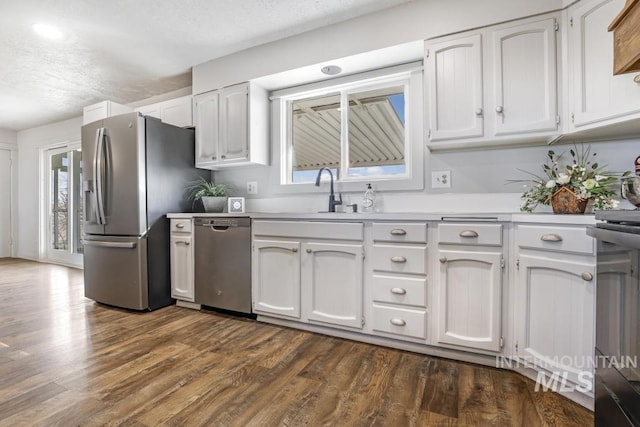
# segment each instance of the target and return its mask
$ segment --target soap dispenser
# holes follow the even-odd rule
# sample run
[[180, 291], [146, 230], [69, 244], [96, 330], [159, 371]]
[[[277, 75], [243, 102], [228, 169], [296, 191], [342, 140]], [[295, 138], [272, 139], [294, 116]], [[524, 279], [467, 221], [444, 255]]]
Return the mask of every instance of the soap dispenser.
[[367, 188], [364, 194], [362, 203], [364, 212], [374, 212], [375, 196], [376, 198], [375, 193], [371, 186], [370, 182], [368, 185], [367, 183]]

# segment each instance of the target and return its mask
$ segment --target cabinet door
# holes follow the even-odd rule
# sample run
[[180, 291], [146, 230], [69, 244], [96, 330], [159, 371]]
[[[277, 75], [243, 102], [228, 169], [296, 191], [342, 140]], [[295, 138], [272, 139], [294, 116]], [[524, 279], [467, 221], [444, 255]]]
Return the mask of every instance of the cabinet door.
[[187, 127], [193, 125], [192, 102], [191, 95], [167, 101], [161, 103], [161, 118], [163, 122], [180, 127]]
[[493, 65], [494, 97], [493, 104], [487, 107], [495, 110], [494, 129], [495, 135], [503, 135], [555, 131], [557, 127], [557, 101], [556, 78], [557, 74], [556, 57], [556, 19], [546, 19], [541, 21], [518, 25], [493, 31]]
[[302, 277], [303, 287], [305, 294], [303, 298], [307, 306], [307, 320], [335, 325], [362, 329], [363, 284], [363, 247], [359, 244], [335, 244], [310, 242], [303, 244]]
[[583, 0], [569, 12], [570, 26], [570, 46], [573, 83], [573, 101], [572, 105], [573, 123], [577, 127], [609, 119], [614, 119], [640, 112], [640, 86], [633, 81], [635, 74], [613, 75], [613, 34], [607, 31], [608, 26], [625, 5], [625, 0]]
[[219, 95], [218, 91], [214, 91], [199, 95], [194, 98], [195, 118], [195, 122], [196, 132], [195, 136], [196, 144], [196, 167], [205, 167], [210, 166], [215, 163], [218, 159], [219, 123]]
[[426, 68], [429, 127], [430, 140], [434, 141], [463, 138], [482, 137], [484, 132], [483, 128], [482, 43], [481, 36], [478, 34], [442, 42], [428, 44], [426, 48]]
[[248, 159], [249, 151], [248, 94], [248, 84], [241, 84], [221, 89], [220, 94], [220, 160], [224, 162]]
[[439, 250], [440, 262], [438, 343], [454, 345], [495, 352], [500, 352], [501, 341], [502, 257], [501, 252], [471, 252], [451, 250]]
[[[568, 379], [577, 384], [580, 371], [591, 371], [589, 364], [594, 354], [594, 316], [595, 268], [593, 264], [568, 261], [520, 254], [517, 278], [517, 340], [516, 354], [528, 363], [532, 363], [553, 372], [568, 373]], [[585, 377], [580, 382], [584, 383]]]
[[192, 236], [171, 236], [170, 242], [171, 278], [171, 296], [174, 298], [189, 301], [194, 301], [194, 258], [192, 240]]
[[253, 310], [257, 313], [275, 314], [298, 319], [300, 318], [300, 243], [295, 241], [254, 240], [253, 245], [252, 268], [252, 282]]

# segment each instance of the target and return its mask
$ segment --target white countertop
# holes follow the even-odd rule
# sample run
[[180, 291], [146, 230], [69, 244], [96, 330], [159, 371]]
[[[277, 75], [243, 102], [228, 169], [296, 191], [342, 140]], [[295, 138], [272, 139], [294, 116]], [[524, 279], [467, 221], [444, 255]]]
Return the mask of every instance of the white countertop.
[[487, 221], [529, 223], [566, 224], [587, 225], [596, 224], [594, 214], [576, 215], [558, 215], [546, 213], [466, 213], [442, 212], [438, 213], [400, 212], [389, 212], [379, 213], [375, 212], [351, 213], [333, 213], [283, 212], [248, 212], [239, 214], [219, 213], [168, 213], [166, 217], [181, 219], [197, 217], [249, 217], [253, 219], [281, 219], [304, 220], [338, 220], [356, 221], [360, 220], [409, 221], [440, 221], [444, 219], [451, 219], [457, 221]]

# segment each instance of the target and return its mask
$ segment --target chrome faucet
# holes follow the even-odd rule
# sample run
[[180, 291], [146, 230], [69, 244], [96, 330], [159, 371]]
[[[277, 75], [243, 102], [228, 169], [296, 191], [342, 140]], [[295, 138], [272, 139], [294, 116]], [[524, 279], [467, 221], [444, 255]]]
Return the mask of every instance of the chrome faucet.
[[320, 181], [322, 172], [326, 170], [330, 175], [330, 190], [329, 199], [328, 212], [336, 212], [335, 205], [342, 205], [342, 198], [340, 193], [338, 202], [335, 200], [333, 175], [330, 169], [325, 167], [321, 167], [319, 171], [315, 182], [315, 186], [320, 186]]

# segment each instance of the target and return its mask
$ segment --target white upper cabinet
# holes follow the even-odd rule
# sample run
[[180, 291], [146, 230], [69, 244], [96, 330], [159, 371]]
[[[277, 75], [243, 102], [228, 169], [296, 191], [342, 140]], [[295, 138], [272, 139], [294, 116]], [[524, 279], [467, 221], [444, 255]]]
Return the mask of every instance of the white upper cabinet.
[[428, 136], [431, 150], [522, 143], [536, 139], [543, 140], [557, 133], [559, 124], [557, 90], [558, 61], [557, 22], [554, 14], [494, 26], [453, 36], [426, 41], [426, 80], [429, 127]]
[[558, 125], [557, 93], [556, 80], [557, 71], [556, 58], [556, 20], [552, 18], [525, 24], [519, 24], [493, 31], [493, 65], [494, 99], [489, 106], [495, 109], [493, 135], [513, 135], [540, 132], [556, 132]]
[[146, 116], [149, 116], [161, 119], [160, 121], [180, 127], [188, 127], [193, 126], [192, 101], [192, 96], [185, 96], [179, 98], [152, 104], [137, 108], [135, 110]]
[[196, 167], [207, 169], [217, 169], [233, 166], [268, 164], [268, 101], [267, 92], [262, 88], [251, 83], [240, 84], [201, 94], [194, 97], [196, 137]]
[[123, 114], [133, 111], [130, 107], [107, 100], [99, 103], [90, 105], [83, 108], [83, 125], [112, 116]]
[[634, 78], [640, 74], [635, 73], [613, 76], [613, 35], [607, 29], [609, 25], [625, 5], [625, 0], [581, 0], [576, 6], [569, 9], [569, 57], [572, 83], [571, 88], [570, 117], [573, 129], [578, 130], [617, 123], [633, 118], [640, 118], [640, 84], [634, 82]]
[[482, 49], [482, 38], [480, 34], [476, 34], [450, 40], [428, 44], [426, 57], [428, 114], [430, 126], [430, 140], [435, 141], [482, 137], [484, 133], [483, 106]]

